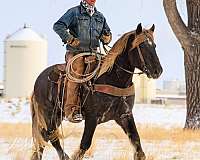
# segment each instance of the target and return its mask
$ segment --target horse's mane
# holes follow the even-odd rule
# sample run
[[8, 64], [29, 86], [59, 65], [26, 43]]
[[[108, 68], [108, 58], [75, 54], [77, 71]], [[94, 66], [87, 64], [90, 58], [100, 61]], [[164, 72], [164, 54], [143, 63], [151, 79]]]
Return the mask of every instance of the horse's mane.
[[103, 59], [103, 60], [99, 73], [98, 77], [99, 77], [104, 73], [111, 68], [112, 68], [113, 65], [118, 55], [119, 55], [124, 51], [126, 44], [127, 46], [128, 39], [131, 34], [135, 33], [135, 31], [132, 31], [128, 32], [122, 35], [121, 38], [120, 38], [115, 42], [113, 46], [108, 53]]

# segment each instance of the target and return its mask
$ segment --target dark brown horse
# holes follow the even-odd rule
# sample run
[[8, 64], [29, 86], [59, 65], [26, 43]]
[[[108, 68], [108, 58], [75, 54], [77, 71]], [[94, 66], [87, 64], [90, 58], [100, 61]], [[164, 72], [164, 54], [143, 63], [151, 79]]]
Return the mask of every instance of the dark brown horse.
[[[154, 25], [148, 30], [142, 28], [141, 24], [139, 24], [136, 30], [124, 34], [114, 45], [106, 57], [108, 62], [110, 57], [112, 62], [113, 60], [112, 68], [108, 71], [102, 74], [99, 78], [95, 80], [94, 84], [104, 84], [114, 86], [123, 89], [127, 88], [133, 84], [132, 80], [135, 68], [137, 68], [147, 75], [147, 77], [156, 79], [162, 74], [162, 68], [155, 50], [155, 44], [153, 40]], [[134, 94], [125, 96], [118, 96], [100, 92], [91, 92], [86, 88], [82, 86], [81, 93], [82, 104], [84, 100], [86, 100], [82, 106], [82, 110], [85, 120], [85, 126], [79, 150], [72, 156], [71, 160], [81, 160], [86, 152], [90, 147], [93, 135], [98, 124], [111, 120], [115, 120], [118, 125], [120, 125], [129, 138], [134, 150], [133, 156], [135, 160], [145, 160], [145, 155], [142, 149], [139, 136], [137, 131], [132, 112], [134, 101]], [[43, 151], [45, 146], [45, 142], [50, 141], [53, 146], [56, 150], [59, 156], [60, 160], [68, 160], [70, 159], [61, 147], [57, 132], [57, 129], [60, 125], [64, 117], [62, 105], [60, 107], [56, 105], [59, 98], [61, 101], [62, 93], [58, 98], [58, 84], [50, 81], [48, 77], [50, 73], [54, 70], [55, 66], [50, 66], [40, 74], [35, 83], [31, 106], [32, 116], [32, 128], [33, 138], [35, 146], [35, 150], [32, 155], [32, 160], [41, 160]], [[65, 97], [63, 101], [66, 101]]]

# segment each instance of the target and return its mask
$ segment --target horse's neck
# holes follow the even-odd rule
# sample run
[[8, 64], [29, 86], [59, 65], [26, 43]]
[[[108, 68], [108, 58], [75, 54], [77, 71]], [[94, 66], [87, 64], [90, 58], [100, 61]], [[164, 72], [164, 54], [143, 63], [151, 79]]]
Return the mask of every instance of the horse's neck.
[[118, 86], [124, 88], [129, 87], [132, 82], [132, 76], [133, 78], [132, 74], [131, 74], [127, 72], [126, 72], [117, 66], [115, 64], [115, 68], [113, 68], [117, 71], [112, 70], [114, 71], [116, 75], [116, 79], [114, 80], [116, 80], [116, 84], [120, 85]]
[[134, 71], [130, 69], [130, 65], [128, 59], [128, 55], [124, 53], [122, 53], [116, 60], [114, 66], [115, 66], [112, 71], [113, 72], [117, 75], [118, 82], [124, 87], [125, 87], [129, 86], [132, 82], [133, 74], [130, 72]]
[[98, 83], [100, 83], [112, 85], [117, 87], [124, 88], [128, 87], [132, 82], [132, 77], [133, 75], [127, 72], [120, 68], [123, 68], [129, 70], [128, 58], [127, 54], [123, 54], [116, 58], [115, 62], [111, 71], [106, 73], [99, 78], [97, 82]]
[[[124, 88], [128, 86], [132, 83], [132, 77], [133, 75], [121, 69], [121, 67], [128, 70], [131, 70], [129, 69], [130, 67], [128, 58], [128, 54], [122, 52], [127, 52], [127, 48], [129, 35], [133, 32], [129, 32], [125, 34], [124, 34], [114, 45], [109, 52], [110, 53], [106, 56], [106, 60], [104, 60], [105, 64], [106, 67], [104, 68], [108, 69], [107, 66], [111, 67], [112, 66], [113, 66], [111, 71], [109, 73], [108, 71], [100, 77], [97, 81], [97, 83], [100, 83], [113, 85], [115, 86]], [[115, 64], [118, 64], [120, 67], [119, 67]], [[111, 62], [110, 60], [111, 58]], [[134, 71], [133, 69], [132, 71]], [[115, 61], [112, 61], [113, 60]]]

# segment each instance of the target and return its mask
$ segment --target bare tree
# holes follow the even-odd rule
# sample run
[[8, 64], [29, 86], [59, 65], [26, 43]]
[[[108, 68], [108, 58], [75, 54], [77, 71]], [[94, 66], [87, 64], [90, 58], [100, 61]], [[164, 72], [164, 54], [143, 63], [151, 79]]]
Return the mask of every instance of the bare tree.
[[192, 129], [199, 129], [200, 127], [200, 0], [186, 0], [187, 11], [188, 19], [188, 24], [186, 25], [183, 21], [178, 11], [176, 3], [176, 0], [163, 0], [164, 9], [170, 25], [177, 38], [181, 45], [184, 51], [184, 62], [185, 70], [186, 90], [186, 94], [187, 112], [185, 126], [185, 128]]

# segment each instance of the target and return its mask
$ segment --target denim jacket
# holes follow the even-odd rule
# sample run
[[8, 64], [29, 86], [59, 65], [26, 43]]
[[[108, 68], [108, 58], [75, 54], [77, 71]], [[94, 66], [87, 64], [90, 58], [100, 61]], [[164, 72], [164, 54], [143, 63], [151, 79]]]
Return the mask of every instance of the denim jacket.
[[58, 34], [64, 43], [66, 43], [72, 36], [79, 39], [80, 41], [80, 45], [76, 47], [75, 48], [68, 45], [66, 46], [69, 51], [75, 52], [96, 51], [97, 47], [101, 46], [100, 45], [100, 39], [103, 34], [111, 34], [110, 29], [103, 14], [96, 10], [96, 7], [95, 9], [95, 13], [91, 16], [87, 13], [86, 9], [81, 4], [77, 6], [70, 9], [55, 23], [53, 27], [54, 31]]

